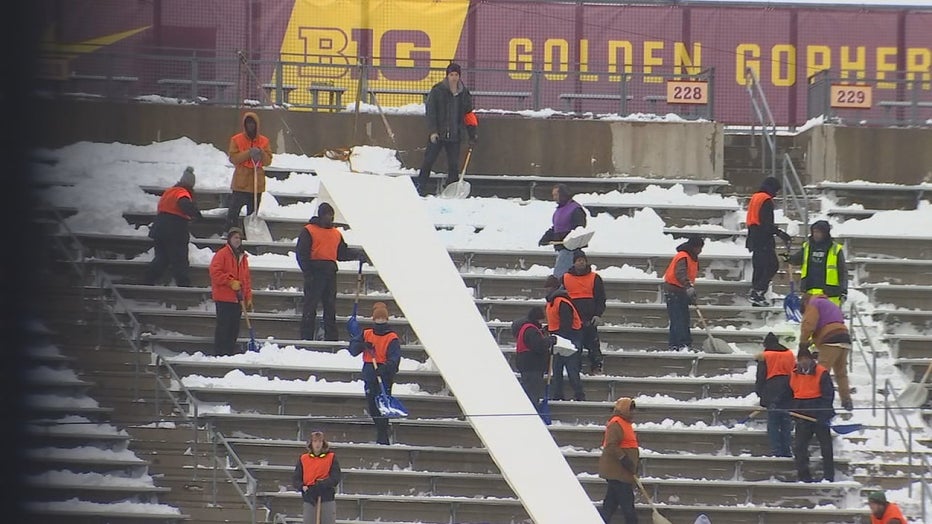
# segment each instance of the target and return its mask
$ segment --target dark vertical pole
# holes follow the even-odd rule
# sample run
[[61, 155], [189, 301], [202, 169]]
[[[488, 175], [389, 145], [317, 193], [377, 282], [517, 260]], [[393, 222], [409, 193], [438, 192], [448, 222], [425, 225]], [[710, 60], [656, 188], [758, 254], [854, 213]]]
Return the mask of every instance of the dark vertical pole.
[[467, 70], [474, 70], [477, 66], [476, 58], [478, 55], [477, 47], [478, 45], [478, 33], [477, 10], [479, 6], [479, 2], [475, 0], [471, 0], [467, 13], [466, 22], [467, 40], [466, 44], [467, 64]]
[[152, 6], [153, 12], [153, 24], [154, 46], [159, 49], [162, 45], [162, 0], [153, 0]]
[[[896, 76], [896, 100], [901, 101], [906, 100], [905, 85], [906, 55], [906, 16], [907, 12], [905, 9], [897, 12], [897, 30], [896, 41], [897, 55], [896, 65], [897, 69]], [[896, 107], [896, 122], [903, 122], [905, 115], [905, 108], [901, 107]]]
[[[797, 94], [800, 84], [799, 65], [800, 61], [797, 53], [797, 55], [792, 66], [795, 71], [794, 75], [796, 82], [790, 88], [788, 95], [788, 112], [786, 124], [794, 126], [798, 124], [797, 117]], [[794, 8], [790, 12], [789, 42], [794, 49], [798, 49], [798, 10]], [[776, 147], [776, 134], [774, 137]], [[803, 77], [806, 74], [804, 70]]]
[[[574, 93], [582, 93], [581, 72], [581, 43], [584, 33], [584, 18], [583, 16], [585, 7], [582, 1], [577, 1], [575, 6], [574, 15], [574, 34], [572, 60], [575, 62], [575, 73]], [[576, 100], [575, 103], [574, 111], [581, 111], [581, 100]], [[622, 99], [621, 104], [624, 108], [624, 99]]]
[[[681, 38], [683, 43], [687, 50], [691, 52], [692, 48], [691, 35], [691, 10], [689, 6], [682, 6], [678, 8], [681, 10]], [[691, 58], [695, 60], [695, 56]]]

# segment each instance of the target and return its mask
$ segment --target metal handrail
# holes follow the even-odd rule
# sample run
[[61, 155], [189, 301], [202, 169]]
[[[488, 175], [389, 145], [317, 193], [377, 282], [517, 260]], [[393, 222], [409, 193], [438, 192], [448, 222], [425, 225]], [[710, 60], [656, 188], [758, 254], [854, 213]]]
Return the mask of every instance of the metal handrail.
[[[765, 147], [770, 150], [770, 176], [777, 177], [776, 160], [776, 124], [765, 95], [760, 85], [758, 77], [754, 70], [748, 66], [745, 71], [745, 83], [750, 99], [753, 112], [761, 126], [762, 133], [761, 164], [762, 171], [766, 173], [766, 157], [764, 153]], [[755, 125], [752, 119], [751, 136], [755, 135]]]
[[[884, 428], [884, 445], [889, 447], [889, 437], [890, 421], [893, 421], [893, 428], [907, 449], [907, 476], [908, 496], [913, 497], [913, 474], [912, 469], [913, 463], [912, 428], [905, 420], [904, 423], [908, 436], [904, 436], [904, 431], [897, 419], [897, 411], [905, 409], [899, 404], [895, 389], [890, 381], [886, 378], [884, 386], [885, 417]], [[917, 479], [920, 486], [922, 521], [927, 523], [927, 498], [932, 499], [932, 489], [927, 474], [932, 470], [932, 466], [924, 454], [916, 453], [916, 457], [923, 467], [922, 473]]]
[[[244, 462], [240, 459], [222, 433], [219, 431], [211, 429], [210, 431], [212, 439], [213, 449], [213, 461], [212, 468], [214, 473], [213, 480], [214, 487], [213, 492], [216, 496], [216, 471], [219, 465], [222, 471], [246, 503], [250, 510], [251, 516], [251, 524], [256, 524], [257, 520], [256, 518], [258, 483], [256, 479], [249, 471]], [[226, 449], [227, 461], [232, 460], [236, 469], [242, 471], [246, 482], [246, 487], [245, 491], [239, 486], [239, 479], [235, 478], [231, 473], [228, 464], [222, 464], [216, 453], [216, 447], [218, 443]]]
[[[784, 152], [782, 164], [782, 174], [784, 194], [792, 198], [793, 205], [802, 218], [804, 226], [803, 231], [808, 231], [809, 227], [809, 203], [804, 186], [789, 155]], [[787, 200], [785, 195], [784, 200]]]
[[[852, 349], [854, 349], [856, 344], [859, 350], [857, 352], [861, 357], [870, 372], [871, 380], [871, 402], [872, 416], [876, 416], [877, 398], [877, 352], [876, 347], [856, 304], [851, 303], [850, 308], [850, 313], [848, 317], [849, 325], [849, 333], [852, 338]], [[869, 363], [866, 354], [865, 356], [864, 346], [857, 334], [855, 327], [855, 321], [857, 321], [857, 327], [861, 330], [871, 352], [872, 359]]]

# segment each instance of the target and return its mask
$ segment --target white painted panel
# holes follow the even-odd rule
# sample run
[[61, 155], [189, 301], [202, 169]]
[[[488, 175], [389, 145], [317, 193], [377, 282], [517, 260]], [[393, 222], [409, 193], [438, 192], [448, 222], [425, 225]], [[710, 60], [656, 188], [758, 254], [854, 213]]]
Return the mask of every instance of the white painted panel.
[[475, 415], [468, 418], [505, 478], [537, 524], [602, 523], [601, 518], [523, 391], [476, 307], [470, 294], [437, 234], [422, 202], [409, 179], [373, 175], [320, 173], [322, 197], [330, 201], [349, 225], [440, 372], [466, 415]]

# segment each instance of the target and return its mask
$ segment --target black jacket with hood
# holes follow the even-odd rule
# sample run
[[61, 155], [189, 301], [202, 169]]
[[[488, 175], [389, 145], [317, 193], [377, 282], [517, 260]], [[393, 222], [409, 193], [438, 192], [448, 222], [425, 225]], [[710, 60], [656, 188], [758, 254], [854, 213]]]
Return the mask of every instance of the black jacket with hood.
[[473, 111], [473, 104], [470, 92], [460, 80], [458, 84], [458, 90], [455, 94], [450, 88], [449, 83], [445, 79], [432, 86], [425, 104], [425, 110], [428, 130], [428, 134], [437, 133], [442, 141], [457, 142], [461, 140], [461, 132], [465, 127], [471, 138], [475, 138], [477, 130], [474, 126], [466, 126], [464, 122], [465, 115]]
[[[593, 316], [602, 316], [606, 308], [606, 297], [604, 283], [599, 275], [595, 274], [593, 285], [593, 298], [582, 298], [572, 299], [573, 303], [577, 310], [584, 324], [589, 322]], [[567, 274], [578, 276], [583, 276], [592, 272], [591, 265], [587, 265], [583, 271], [577, 271], [575, 266], [571, 267], [567, 272]]]
[[[693, 287], [693, 282], [690, 282], [688, 276], [688, 269], [686, 260], [681, 260], [674, 266], [674, 275], [676, 279], [681, 285], [681, 287], [672, 285], [664, 281], [662, 287], [663, 293], [679, 293], [684, 296], [688, 288]], [[697, 257], [692, 251], [688, 241], [677, 245], [676, 252], [686, 252], [693, 260], [698, 261]]]
[[790, 384], [790, 375], [780, 375], [767, 379], [768, 369], [767, 362], [764, 355], [768, 352], [790, 352], [789, 348], [778, 343], [766, 349], [758, 357], [755, 387], [755, 391], [760, 399], [760, 406], [767, 407], [773, 406], [780, 409], [787, 409], [791, 406], [793, 399], [793, 394]]
[[[764, 250], [775, 251], [774, 235], [778, 236], [785, 241], [789, 241], [791, 237], [786, 233], [775, 226], [774, 219], [774, 207], [772, 197], [762, 204], [759, 211], [760, 224], [749, 226], [746, 242], [746, 248], [752, 251]], [[764, 192], [775, 198], [780, 189], [780, 182], [775, 177], [766, 177], [762, 183], [758, 192]]]
[[[148, 236], [154, 240], [165, 242], [180, 242], [187, 243], [189, 239], [189, 228], [190, 220], [180, 216], [170, 213], [158, 213], [155, 218], [149, 232]], [[202, 218], [202, 215], [197, 206], [194, 200], [195, 197], [193, 188], [178, 183], [172, 187], [185, 187], [191, 194], [191, 198], [182, 198], [177, 201], [179, 207], [188, 217], [195, 218]]]
[[542, 331], [541, 323], [525, 318], [517, 320], [512, 323], [512, 333], [516, 338], [524, 326], [530, 324], [531, 326], [523, 333], [524, 344], [528, 347], [528, 351], [520, 352], [516, 353], [516, 367], [519, 372], [523, 372], [546, 371], [548, 364], [548, 359], [551, 347], [550, 337]]
[[548, 324], [547, 328], [550, 333], [558, 335], [575, 343], [579, 342], [581, 331], [572, 329], [575, 306], [572, 305], [572, 301], [566, 291], [562, 287], [554, 290], [549, 293], [546, 298], [547, 303], [551, 304], [556, 298], [561, 296], [567, 298], [568, 300], [560, 304], [558, 312], [560, 321], [559, 326], [551, 326]]
[[[296, 257], [300, 268], [305, 275], [336, 274], [338, 268], [335, 261], [323, 260], [312, 260], [310, 257], [313, 240], [306, 228], [302, 228], [297, 241], [296, 250]], [[344, 239], [341, 239], [337, 252], [337, 260], [341, 261], [356, 260], [363, 255], [356, 250], [349, 248]], [[313, 224], [320, 225], [319, 217], [315, 216], [309, 220], [308, 224]]]

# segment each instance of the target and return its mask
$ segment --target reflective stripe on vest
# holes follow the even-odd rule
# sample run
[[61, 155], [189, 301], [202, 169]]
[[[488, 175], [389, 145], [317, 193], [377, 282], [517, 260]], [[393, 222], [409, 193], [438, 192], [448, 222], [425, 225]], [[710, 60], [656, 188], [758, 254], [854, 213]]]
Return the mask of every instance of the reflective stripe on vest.
[[553, 332], [559, 331], [561, 327], [559, 309], [562, 302], [569, 304], [573, 312], [573, 320], [571, 329], [578, 330], [582, 328], [582, 322], [577, 310], [569, 299], [562, 296], [557, 296], [552, 302], [548, 302], [546, 306], [546, 313], [548, 325], [548, 331]]
[[821, 389], [820, 384], [822, 376], [827, 370], [821, 365], [817, 364], [814, 375], [804, 375], [799, 373], [793, 372], [790, 379], [790, 386], [793, 391], [794, 399], [802, 400], [820, 398], [821, 396]]
[[678, 261], [685, 258], [687, 265], [687, 277], [690, 283], [695, 283], [698, 273], [698, 261], [693, 259], [686, 251], [679, 251], [673, 258], [668, 266], [664, 275], [664, 281], [672, 286], [683, 287], [676, 278], [675, 269]]
[[895, 519], [899, 519], [902, 524], [907, 524], [907, 520], [903, 515], [899, 507], [893, 503], [888, 503], [884, 513], [882, 517], [878, 519], [871, 513], [871, 524], [887, 524]]
[[189, 220], [192, 218], [184, 213], [178, 204], [178, 201], [183, 198], [191, 199], [191, 194], [188, 189], [180, 186], [174, 186], [164, 191], [159, 201], [157, 207], [157, 212], [172, 214]]
[[770, 194], [763, 191], [760, 191], [753, 194], [749, 202], [745, 222], [747, 227], [754, 225], [761, 225], [760, 216], [760, 210], [764, 202], [772, 199], [773, 198]]
[[518, 333], [516, 343], [516, 352], [519, 353], [530, 351], [530, 349], [527, 345], [524, 340], [524, 336], [529, 328], [538, 329], [532, 323], [528, 322], [521, 327]]
[[767, 374], [766, 379], [770, 379], [777, 376], [787, 376], [791, 375], [795, 367], [796, 359], [792, 352], [788, 350], [775, 351], [765, 350], [763, 353], [764, 359], [767, 365]]
[[564, 273], [563, 278], [563, 285], [571, 299], [594, 298], [594, 291], [595, 273], [591, 271], [584, 275], [575, 275], [568, 273]]
[[387, 362], [389, 345], [394, 340], [398, 340], [398, 335], [392, 332], [382, 335], [376, 334], [372, 328], [364, 330], [363, 338], [366, 343], [372, 345], [375, 351], [363, 351], [363, 362], [373, 362], [373, 355], [377, 364], [383, 364]]
[[606, 425], [605, 433], [603, 437], [602, 447], [604, 448], [606, 444], [609, 426], [614, 423], [617, 423], [621, 428], [623, 432], [622, 440], [619, 445], [619, 448], [638, 448], [638, 442], [636, 434], [630, 421], [629, 421], [618, 415], [614, 415], [608, 422]]
[[314, 484], [318, 481], [329, 477], [329, 473], [334, 459], [334, 454], [331, 452], [327, 452], [322, 456], [315, 456], [310, 453], [304, 453], [301, 457], [302, 470], [303, 474], [302, 482], [304, 486], [309, 486]]
[[339, 230], [332, 228], [324, 228], [314, 224], [308, 224], [304, 227], [310, 234], [312, 242], [310, 256], [310, 260], [320, 260], [337, 261], [338, 248], [342, 239], [342, 235]]
[[[832, 243], [827, 252], [825, 263], [825, 280], [824, 284], [828, 286], [839, 286], [838, 255], [842, 248], [838, 243]], [[803, 258], [800, 272], [802, 279], [805, 279], [808, 273], [810, 250], [810, 245], [807, 240], [803, 245]]]

